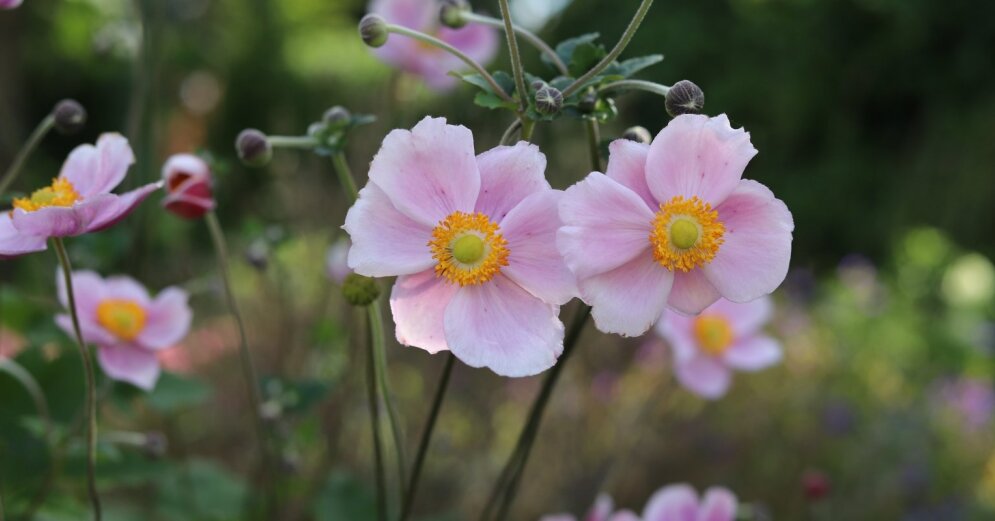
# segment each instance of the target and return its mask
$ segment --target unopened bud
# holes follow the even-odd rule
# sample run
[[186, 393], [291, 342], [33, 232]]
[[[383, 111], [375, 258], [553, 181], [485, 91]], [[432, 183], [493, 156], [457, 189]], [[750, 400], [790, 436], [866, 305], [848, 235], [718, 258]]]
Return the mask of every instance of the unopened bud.
[[696, 84], [688, 80], [681, 80], [671, 87], [666, 96], [665, 106], [668, 113], [673, 117], [684, 114], [696, 114], [700, 112], [704, 104], [704, 93]]
[[563, 98], [562, 92], [553, 87], [547, 85], [538, 89], [535, 96], [536, 109], [540, 114], [547, 115], [556, 114], [562, 108]]
[[375, 279], [354, 273], [350, 273], [344, 280], [342, 286], [342, 293], [347, 302], [356, 306], [365, 306], [374, 302], [378, 297], [380, 293], [380, 288]]
[[215, 201], [213, 195], [213, 181], [209, 165], [202, 158], [189, 154], [177, 154], [170, 157], [163, 166], [162, 174], [167, 194], [162, 203], [165, 209], [179, 216], [189, 219], [199, 218], [215, 208]]
[[362, 39], [368, 46], [375, 48], [381, 47], [387, 42], [389, 34], [387, 27], [387, 23], [383, 17], [375, 14], [368, 14], [361, 19], [359, 26], [359, 32]]
[[258, 167], [268, 164], [272, 157], [272, 148], [267, 139], [265, 134], [258, 130], [254, 129], [246, 129], [239, 134], [236, 140], [236, 150], [241, 161], [247, 166]]
[[650, 133], [646, 128], [639, 126], [634, 126], [629, 128], [623, 133], [622, 138], [639, 143], [648, 144], [652, 141], [652, 137]]
[[84, 108], [76, 100], [66, 99], [57, 103], [53, 110], [54, 126], [57, 131], [65, 135], [75, 134], [83, 128], [87, 119], [87, 114]]
[[440, 9], [440, 23], [444, 26], [455, 29], [462, 28], [468, 23], [463, 14], [471, 11], [469, 4], [464, 0], [444, 0]]
[[349, 110], [341, 106], [335, 106], [324, 112], [323, 120], [327, 125], [340, 126], [346, 124], [351, 120], [352, 116]]

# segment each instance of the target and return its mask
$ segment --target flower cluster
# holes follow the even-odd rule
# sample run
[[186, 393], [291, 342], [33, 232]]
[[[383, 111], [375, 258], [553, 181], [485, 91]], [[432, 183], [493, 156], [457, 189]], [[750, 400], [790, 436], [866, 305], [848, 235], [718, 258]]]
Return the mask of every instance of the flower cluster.
[[[642, 516], [628, 510], [615, 511], [612, 499], [606, 495], [601, 495], [584, 518], [585, 521], [732, 521], [736, 518], [737, 500], [734, 494], [722, 487], [708, 488], [701, 499], [691, 486], [685, 484], [667, 485], [655, 492], [645, 506]], [[542, 517], [539, 521], [576, 521], [577, 518], [569, 514], [556, 514]]]

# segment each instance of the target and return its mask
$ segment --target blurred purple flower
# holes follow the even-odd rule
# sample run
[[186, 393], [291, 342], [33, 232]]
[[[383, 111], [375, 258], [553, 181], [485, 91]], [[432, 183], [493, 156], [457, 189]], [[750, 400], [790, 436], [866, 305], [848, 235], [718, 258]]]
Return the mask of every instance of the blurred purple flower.
[[962, 377], [942, 383], [935, 394], [943, 404], [960, 414], [969, 429], [980, 429], [986, 426], [991, 422], [995, 408], [995, 392], [990, 381], [976, 378]]
[[[614, 503], [610, 496], [606, 494], [600, 494], [595, 503], [584, 517], [582, 521], [639, 521], [639, 516], [630, 511], [626, 510], [614, 512]], [[576, 517], [570, 514], [555, 514], [542, 517], [539, 521], [577, 521]]]
[[7, 9], [7, 10], [16, 8], [20, 6], [23, 0], [0, 0], [0, 9]]

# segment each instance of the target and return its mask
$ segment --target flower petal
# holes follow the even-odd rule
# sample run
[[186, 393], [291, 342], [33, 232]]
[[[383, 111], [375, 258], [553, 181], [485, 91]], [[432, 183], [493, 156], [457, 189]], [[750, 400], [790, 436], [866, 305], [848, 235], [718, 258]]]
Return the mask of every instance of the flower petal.
[[597, 497], [595, 502], [585, 517], [583, 521], [608, 521], [614, 509], [614, 503], [612, 498], [608, 494], [602, 493]]
[[472, 132], [465, 127], [446, 124], [446, 119], [426, 117], [410, 131], [398, 129], [388, 133], [370, 167], [369, 179], [384, 191], [396, 209], [416, 222], [432, 227], [455, 211], [471, 212], [478, 196], [481, 182], [475, 158]]
[[[83, 339], [86, 343], [100, 346], [113, 345], [119, 341], [115, 336], [93, 321], [80, 316], [80, 328]], [[68, 337], [75, 339], [75, 333], [70, 314], [58, 314], [55, 318], [56, 325], [65, 332]]]
[[418, 30], [428, 29], [435, 23], [438, 13], [433, 2], [427, 2], [423, 0], [373, 0], [369, 6], [369, 12], [378, 14], [390, 23]]
[[641, 521], [640, 517], [633, 512], [628, 510], [624, 510], [617, 512], [610, 517], [608, 521]]
[[565, 264], [556, 247], [556, 234], [560, 225], [558, 209], [558, 203], [563, 193], [555, 190], [545, 190], [531, 195], [511, 210], [501, 224], [501, 233], [506, 240], [509, 253], [507, 266], [502, 268], [502, 272], [532, 294], [550, 304], [562, 305], [577, 295], [578, 291], [575, 277]]
[[718, 292], [705, 276], [702, 270], [696, 269], [689, 272], [675, 271], [674, 284], [668, 300], [668, 305], [679, 312], [691, 315], [698, 314], [721, 298]]
[[708, 312], [718, 314], [726, 318], [732, 326], [735, 336], [741, 338], [754, 335], [758, 331], [770, 320], [773, 310], [772, 300], [768, 295], [748, 302], [740, 303], [733, 302], [726, 299], [720, 299], [708, 308]]
[[445, 331], [450, 350], [463, 362], [472, 367], [487, 367], [499, 375], [517, 377], [537, 374], [553, 366], [563, 349], [564, 326], [558, 317], [558, 306], [543, 303], [506, 277], [500, 275], [489, 281], [479, 285], [461, 287], [445, 311]]
[[696, 521], [734, 521], [736, 517], [737, 503], [737, 499], [729, 490], [719, 487], [711, 487], [705, 493], [698, 514]]
[[188, 294], [180, 288], [172, 287], [164, 290], [153, 300], [147, 308], [147, 314], [145, 326], [136, 340], [145, 348], [156, 350], [172, 347], [181, 340], [189, 331], [192, 320], [192, 311], [188, 304]]
[[390, 299], [390, 304], [395, 326], [396, 339], [402, 345], [418, 347], [434, 354], [448, 349], [447, 340], [444, 328], [444, 318], [447, 307], [460, 286], [447, 283], [446, 279], [437, 277], [433, 270], [429, 269], [417, 274], [398, 277], [393, 287]]
[[[440, 27], [438, 33], [439, 39], [457, 48], [478, 63], [486, 64], [494, 58], [498, 50], [500, 41], [498, 33], [495, 29], [481, 24], [471, 23], [459, 29], [454, 29], [447, 27]], [[460, 60], [458, 67], [462, 69], [466, 67]]]
[[[87, 270], [78, 270], [71, 273], [75, 300], [78, 314], [82, 320], [96, 321], [98, 304], [107, 297], [107, 290], [104, 279], [95, 272]], [[62, 307], [68, 310], [68, 294], [66, 290], [65, 278], [62, 270], [58, 269], [55, 274], [56, 280], [57, 297]], [[72, 334], [71, 328], [68, 332]]]
[[507, 214], [528, 196], [537, 192], [551, 189], [545, 178], [546, 158], [534, 144], [522, 141], [513, 146], [498, 146], [477, 156], [477, 163], [481, 178], [480, 192], [476, 202], [475, 211], [484, 213], [493, 221], [501, 224]]
[[114, 299], [129, 300], [134, 302], [147, 309], [152, 304], [152, 300], [146, 288], [134, 279], [127, 276], [113, 276], [104, 279], [105, 289], [104, 298], [109, 299]]
[[676, 117], [663, 129], [651, 143], [646, 163], [647, 183], [652, 194], [658, 201], [665, 202], [676, 196], [688, 198], [696, 196], [715, 207], [725, 199], [737, 186], [748, 162], [757, 152], [750, 142], [750, 135], [742, 129], [732, 129], [726, 114], [712, 118], [702, 115], [687, 114]]
[[643, 521], [696, 521], [698, 506], [697, 494], [693, 488], [686, 484], [677, 484], [663, 487], [654, 494], [647, 503], [643, 513]]
[[71, 152], [63, 166], [60, 176], [70, 181], [78, 193], [85, 199], [101, 193], [108, 193], [121, 183], [130, 167], [135, 161], [135, 156], [126, 138], [116, 133], [105, 133], [99, 137], [95, 147], [87, 144], [79, 146]]
[[728, 389], [731, 379], [730, 370], [715, 359], [707, 355], [699, 354], [675, 365], [676, 375], [680, 383], [687, 389], [704, 398], [711, 399], [716, 399], [724, 395]]
[[782, 358], [782, 351], [779, 343], [772, 338], [765, 336], [758, 336], [739, 341], [729, 348], [723, 357], [726, 364], [734, 368], [745, 371], [757, 371], [777, 364]]
[[663, 312], [674, 280], [673, 273], [661, 266], [647, 253], [612, 271], [578, 280], [583, 300], [592, 306], [592, 315], [599, 330], [608, 333], [616, 333], [625, 336], [638, 336], [646, 332], [660, 317]]
[[361, 275], [377, 277], [417, 273], [432, 267], [435, 263], [428, 245], [432, 229], [407, 217], [396, 209], [383, 191], [376, 184], [370, 183], [359, 192], [359, 197], [347, 214], [343, 227], [350, 236], [352, 244], [348, 254], [348, 266]]
[[86, 227], [85, 233], [97, 232], [110, 228], [119, 222], [125, 217], [139, 204], [143, 201], [154, 191], [162, 187], [163, 183], [159, 182], [151, 183], [120, 195], [114, 195], [112, 199], [96, 208], [92, 219]]
[[642, 198], [648, 207], [655, 210], [659, 204], [650, 191], [647, 183], [646, 170], [646, 162], [650, 145], [636, 142], [626, 139], [618, 139], [609, 144], [609, 158], [605, 174], [609, 177], [630, 189]]
[[22, 233], [14, 227], [11, 217], [8, 211], [0, 212], [0, 260], [11, 258], [26, 254], [46, 250], [47, 237]]
[[147, 391], [151, 391], [155, 386], [160, 374], [160, 368], [158, 360], [154, 352], [144, 350], [128, 346], [102, 346], [98, 351], [98, 360], [103, 370], [110, 378], [130, 383]]
[[675, 364], [689, 360], [699, 354], [696, 340], [693, 336], [693, 325], [695, 317], [685, 315], [668, 309], [655, 327], [656, 333], [666, 340], [673, 352]]
[[563, 225], [557, 235], [557, 246], [569, 268], [580, 278], [587, 277], [612, 270], [649, 251], [650, 245], [649, 238], [654, 214], [637, 194], [603, 174], [594, 172], [582, 181], [567, 189], [560, 202], [559, 212]]
[[735, 302], [744, 302], [758, 298], [775, 290], [783, 281], [787, 273], [790, 260], [793, 224], [792, 216], [783, 202], [775, 198], [768, 188], [754, 181], [742, 180], [736, 189], [717, 209], [720, 219], [725, 225], [724, 241], [713, 260], [703, 268], [708, 279], [724, 297]]

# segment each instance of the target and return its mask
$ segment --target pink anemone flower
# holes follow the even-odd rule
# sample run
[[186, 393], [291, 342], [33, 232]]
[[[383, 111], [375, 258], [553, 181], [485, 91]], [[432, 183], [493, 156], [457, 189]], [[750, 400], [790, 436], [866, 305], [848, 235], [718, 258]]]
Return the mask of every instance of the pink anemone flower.
[[[453, 29], [439, 25], [439, 16], [441, 3], [435, 0], [372, 0], [368, 12], [382, 16], [387, 22], [430, 34], [460, 50], [479, 63], [485, 64], [495, 57], [499, 42], [497, 32], [492, 28], [478, 24], [469, 24], [459, 29]], [[430, 88], [441, 91], [451, 89], [458, 81], [447, 73], [453, 70], [459, 70], [467, 67], [460, 59], [438, 48], [404, 36], [392, 35], [384, 45], [373, 51], [383, 61], [401, 70], [421, 77]]]
[[215, 208], [215, 202], [213, 194], [213, 179], [209, 165], [200, 157], [190, 154], [176, 154], [169, 157], [162, 167], [162, 176], [167, 194], [161, 205], [167, 210], [181, 217], [188, 219], [194, 219], [199, 218]]
[[743, 129], [732, 129], [726, 116], [681, 115], [673, 119], [649, 145], [622, 139], [612, 143], [606, 174], [595, 172], [566, 191], [559, 208], [563, 225], [556, 240], [567, 264], [576, 275], [582, 299], [592, 306], [596, 326], [604, 332], [635, 336], [645, 333], [659, 318], [667, 306], [687, 314], [696, 314], [721, 297], [738, 302], [750, 301], [774, 291], [785, 278], [790, 258], [793, 222], [787, 207], [759, 182], [741, 179], [744, 169], [756, 151]]
[[736, 518], [737, 500], [734, 494], [722, 487], [713, 487], [708, 489], [700, 500], [694, 489], [687, 484], [678, 484], [664, 487], [658, 490], [648, 501], [643, 513], [642, 521], [732, 521]]
[[[640, 521], [638, 516], [633, 512], [626, 510], [614, 512], [614, 503], [610, 496], [606, 494], [601, 494], [585, 516], [582, 521]], [[577, 521], [576, 517], [570, 514], [556, 514], [544, 516], [539, 521]]]
[[76, 147], [67, 158], [58, 177], [49, 186], [36, 190], [29, 197], [14, 199], [12, 211], [0, 213], [0, 259], [45, 250], [48, 238], [75, 236], [103, 230], [116, 224], [153, 191], [161, 187], [161, 182], [151, 183], [121, 195], [110, 193], [122, 181], [135, 158], [126, 138], [118, 134], [103, 134], [94, 146], [89, 144]]
[[475, 157], [472, 133], [466, 127], [450, 125], [443, 118], [425, 118], [410, 131], [397, 129], [388, 134], [370, 166], [370, 180], [347, 215], [344, 228], [353, 240], [347, 263], [357, 274], [374, 277], [398, 276], [390, 298], [398, 342], [434, 353], [447, 349], [470, 367], [487, 367], [503, 376], [528, 376], [552, 367], [562, 350], [564, 329], [558, 317], [559, 306], [575, 296], [575, 281], [555, 248], [555, 234], [560, 224], [556, 207], [563, 192], [552, 190], [544, 177], [546, 159], [536, 146], [526, 143], [497, 147]]
[[22, 4], [22, 0], [0, 0], [0, 9], [13, 9], [18, 7]]
[[673, 312], [667, 312], [656, 328], [658, 333], [671, 344], [674, 355], [674, 366], [677, 379], [684, 387], [705, 398], [716, 399], [725, 394], [730, 384], [732, 370], [757, 371], [778, 363], [782, 358], [781, 345], [774, 339], [761, 333], [762, 328], [770, 318], [772, 309], [771, 298], [765, 297], [746, 303], [737, 303], [721, 299], [704, 310], [698, 316], [689, 317]]
[[[105, 373], [112, 379], [127, 382], [146, 390], [153, 389], [161, 371], [157, 352], [171, 347], [185, 337], [191, 325], [192, 315], [186, 292], [176, 287], [166, 288], [153, 299], [142, 285], [130, 278], [122, 276], [103, 278], [91, 271], [75, 271], [72, 276], [74, 290], [82, 335], [85, 342], [98, 346], [98, 360]], [[74, 335], [70, 314], [60, 314], [55, 319], [58, 326], [70, 335]], [[63, 306], [69, 308], [64, 278], [61, 273], [57, 275], [58, 297]]]

